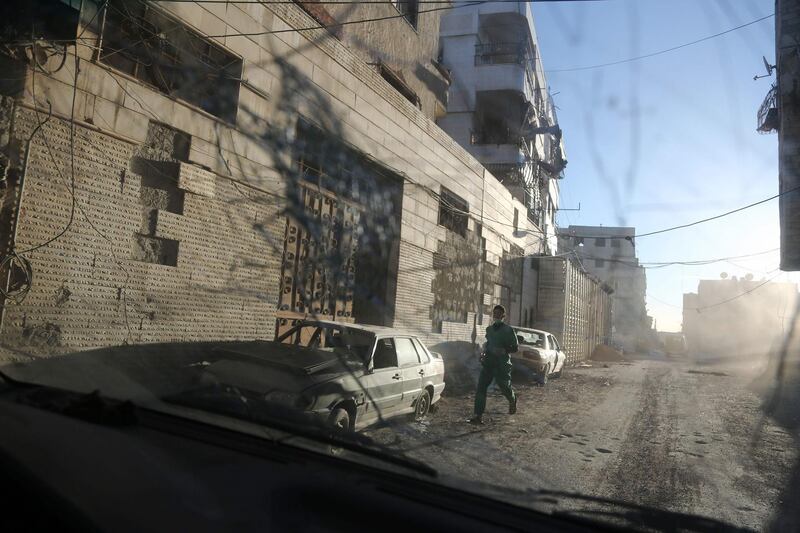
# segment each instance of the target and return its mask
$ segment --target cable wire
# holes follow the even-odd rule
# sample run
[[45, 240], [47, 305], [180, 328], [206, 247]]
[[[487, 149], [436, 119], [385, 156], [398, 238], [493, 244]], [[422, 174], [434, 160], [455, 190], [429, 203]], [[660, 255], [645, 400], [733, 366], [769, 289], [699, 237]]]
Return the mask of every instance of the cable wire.
[[644, 233], [626, 236], [608, 235], [583, 235], [564, 231], [560, 234], [567, 237], [594, 238], [599, 238], [631, 240], [631, 239], [650, 236], [673, 231], [693, 226], [718, 219], [762, 204], [800, 190], [800, 186], [797, 186], [769, 197], [746, 205], [723, 213], [681, 225], [674, 226]]
[[774, 17], [774, 13], [759, 18], [749, 22], [718, 33], [665, 49], [650, 53], [630, 58], [604, 63], [579, 67], [552, 69], [546, 69], [545, 72], [570, 72], [590, 70], [623, 64], [640, 60], [660, 55], [674, 51], [719, 37], [765, 20]]
[[[233, 33], [217, 35], [208, 35], [205, 37], [212, 38], [243, 37], [255, 36], [270, 35], [292, 32], [311, 31], [320, 29], [329, 30], [338, 28], [342, 26], [389, 20], [408, 17], [402, 13], [398, 14], [350, 21], [337, 22], [336, 24], [311, 26], [302, 28], [290, 28], [278, 30], [270, 30], [259, 32], [251, 32]], [[426, 13], [449, 10], [465, 7], [475, 6], [487, 3], [490, 0], [478, 0], [453, 6], [452, 5], [422, 10], [417, 11], [418, 15]], [[270, 2], [257, 2], [266, 5]]]

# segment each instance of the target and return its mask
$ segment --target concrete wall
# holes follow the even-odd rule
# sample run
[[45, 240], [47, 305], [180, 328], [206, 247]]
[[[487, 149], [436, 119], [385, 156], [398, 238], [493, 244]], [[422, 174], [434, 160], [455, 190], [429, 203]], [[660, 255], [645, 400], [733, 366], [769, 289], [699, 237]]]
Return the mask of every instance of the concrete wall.
[[534, 259], [539, 262], [538, 302], [533, 327], [553, 333], [561, 344], [567, 356], [567, 364], [573, 364], [588, 359], [598, 344], [607, 344], [609, 340], [611, 313], [611, 302], [609, 296], [609, 288], [585, 272], [574, 261], [564, 258], [543, 257]]
[[[419, 13], [416, 27], [412, 26], [406, 18], [397, 18], [378, 21], [370, 24], [350, 24], [341, 26], [342, 40], [351, 51], [368, 63], [381, 61], [402, 74], [403, 78], [421, 99], [423, 113], [430, 118], [435, 118], [438, 109], [443, 112], [447, 104], [448, 82], [434, 65], [439, 53], [439, 30], [440, 12]], [[327, 4], [324, 6], [338, 22], [346, 22], [395, 16], [399, 14], [398, 9], [390, 2]], [[431, 6], [419, 2], [419, 10], [428, 10]]]
[[[295, 217], [304, 207], [293, 204], [297, 185], [289, 146], [301, 116], [403, 179], [398, 267], [393, 325], [412, 330], [432, 342], [471, 339], [475, 309], [455, 320], [435, 321], [436, 309], [448, 306], [464, 309], [463, 301], [447, 301], [451, 288], [462, 281], [455, 275], [448, 283], [435, 283], [438, 273], [456, 270], [449, 260], [437, 266], [434, 258], [448, 240], [448, 230], [438, 224], [438, 193], [444, 185], [469, 203], [469, 232], [481, 232], [483, 295], [479, 282], [463, 290], [475, 292], [480, 321], [494, 298], [492, 283], [505, 283], [520, 306], [521, 281], [511, 263], [522, 252], [537, 251], [537, 241], [528, 234], [513, 236], [513, 212], [525, 210], [479, 163], [385, 81], [363, 57], [323, 30], [285, 31], [317, 25], [302, 9], [290, 4], [205, 4], [175, 3], [162, 5], [181, 21], [205, 35], [258, 34], [213, 38], [217, 43], [244, 60], [236, 123], [227, 123], [93, 60], [93, 50], [79, 45], [79, 71], [72, 52], [60, 70], [55, 62], [49, 74], [27, 70], [16, 98], [11, 133], [20, 151], [15, 169], [18, 174], [3, 205], [4, 214], [21, 201], [15, 248], [20, 253], [68, 230], [50, 244], [23, 254], [31, 263], [35, 282], [23, 303], [6, 303], [1, 339], [31, 351], [60, 351], [126, 342], [271, 337], [274, 331], [288, 214]], [[180, 211], [146, 205], [142, 193], [143, 176], [133, 161], [147, 151], [154, 124], [176, 130], [190, 140], [187, 154], [175, 164], [177, 183], [163, 189], [183, 198]], [[178, 241], [176, 265], [147, 263], [134, 258], [135, 235], [145, 228], [156, 238]], [[49, 108], [53, 115], [31, 139], [35, 126], [46, 118]], [[72, 212], [73, 153], [76, 210]], [[537, 229], [521, 216], [521, 229]], [[157, 210], [155, 221], [142, 214]]]
[[[795, 0], [776, 0], [776, 58], [778, 85], [779, 132], [779, 191], [783, 193], [800, 187], [800, 58], [797, 49], [800, 38], [800, 6]], [[800, 271], [800, 189], [781, 197], [779, 201], [781, 236], [781, 269], [787, 271]]]

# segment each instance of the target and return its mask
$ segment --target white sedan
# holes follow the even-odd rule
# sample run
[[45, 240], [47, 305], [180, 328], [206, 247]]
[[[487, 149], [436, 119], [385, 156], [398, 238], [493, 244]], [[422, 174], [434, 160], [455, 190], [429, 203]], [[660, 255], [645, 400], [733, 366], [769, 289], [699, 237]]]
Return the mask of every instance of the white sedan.
[[512, 355], [512, 363], [521, 364], [535, 371], [541, 384], [546, 384], [549, 377], [560, 377], [565, 366], [566, 356], [554, 335], [545, 331], [514, 327], [520, 349]]

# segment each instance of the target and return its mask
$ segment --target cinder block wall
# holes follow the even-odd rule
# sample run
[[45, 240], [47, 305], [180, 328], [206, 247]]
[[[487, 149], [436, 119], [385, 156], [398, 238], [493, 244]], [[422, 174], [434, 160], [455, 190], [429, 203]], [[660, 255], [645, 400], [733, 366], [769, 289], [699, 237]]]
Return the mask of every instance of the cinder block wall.
[[[484, 237], [486, 264], [503, 273], [503, 257], [539, 252], [536, 238], [513, 236], [513, 209], [525, 210], [481, 165], [347, 47], [322, 29], [213, 39], [243, 60], [248, 86], [241, 86], [236, 124], [228, 124], [92, 60], [93, 50], [79, 45], [80, 68], [76, 75], [72, 56], [57, 73], [28, 75], [15, 107], [14, 137], [23, 145], [50, 105], [53, 115], [31, 142], [15, 249], [34, 247], [58, 233], [70, 221], [72, 179], [69, 123], [75, 78], [74, 138], [76, 211], [67, 232], [54, 242], [26, 254], [34, 269], [33, 287], [22, 305], [8, 304], [1, 331], [2, 339], [30, 351], [64, 351], [118, 343], [200, 339], [271, 338], [274, 331], [285, 220], [281, 215], [288, 182], [275, 168], [291, 163], [291, 154], [278, 152], [264, 138], [292, 130], [303, 116], [404, 178], [399, 264], [394, 325], [417, 332], [429, 341], [470, 340], [474, 310], [460, 321], [447, 320], [435, 327], [431, 310], [435, 297], [432, 284], [437, 268], [433, 259], [448, 230], [438, 224], [438, 203], [430, 193], [444, 186], [469, 202], [469, 230]], [[174, 4], [163, 6], [195, 30], [208, 35], [263, 32], [316, 25], [307, 14], [292, 4]], [[183, 198], [180, 210], [142, 204], [142, 179], [131, 162], [147, 143], [155, 123], [179, 131], [190, 138], [189, 153], [178, 163], [176, 193]], [[178, 241], [176, 265], [147, 263], [133, 258], [134, 236], [138, 233], [156, 240]], [[477, 299], [489, 307], [495, 288], [486, 284]], [[495, 281], [508, 284], [518, 300], [522, 280], [507, 280], [500, 275]], [[535, 230], [522, 216], [520, 228]], [[155, 222], [142, 213], [156, 209]], [[439, 296], [447, 299], [446, 285]]]

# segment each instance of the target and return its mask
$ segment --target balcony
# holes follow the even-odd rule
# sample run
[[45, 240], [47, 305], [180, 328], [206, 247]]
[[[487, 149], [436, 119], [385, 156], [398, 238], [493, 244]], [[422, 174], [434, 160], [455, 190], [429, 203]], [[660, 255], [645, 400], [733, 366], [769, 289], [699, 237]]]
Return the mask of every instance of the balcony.
[[777, 98], [777, 85], [773, 84], [758, 110], [757, 117], [757, 131], [761, 133], [770, 133], [778, 130], [780, 125], [779, 112]]
[[495, 129], [481, 130], [472, 130], [470, 136], [470, 143], [473, 145], [515, 145], [523, 149], [526, 147], [523, 139], [518, 133], [513, 133], [509, 127], [503, 131]]
[[483, 43], [475, 45], [475, 66], [484, 65], [507, 64], [526, 65], [533, 55], [526, 40], [521, 42], [515, 42]]

